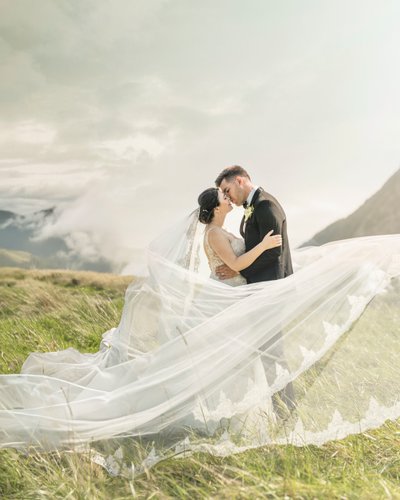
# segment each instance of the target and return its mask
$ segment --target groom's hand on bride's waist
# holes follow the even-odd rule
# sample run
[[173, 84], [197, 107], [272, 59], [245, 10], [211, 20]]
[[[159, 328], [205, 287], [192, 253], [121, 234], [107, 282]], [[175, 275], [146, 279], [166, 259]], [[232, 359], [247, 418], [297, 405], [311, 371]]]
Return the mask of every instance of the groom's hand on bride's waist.
[[229, 267], [224, 264], [217, 267], [216, 266], [215, 272], [219, 279], [223, 280], [232, 278], [238, 275], [239, 273], [233, 270]]

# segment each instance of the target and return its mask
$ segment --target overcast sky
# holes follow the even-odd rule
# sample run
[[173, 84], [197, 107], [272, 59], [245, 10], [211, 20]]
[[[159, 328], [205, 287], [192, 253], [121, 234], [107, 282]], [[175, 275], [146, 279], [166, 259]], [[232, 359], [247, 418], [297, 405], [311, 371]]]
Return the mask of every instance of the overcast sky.
[[[254, 181], [279, 198], [287, 213], [291, 242], [294, 247], [331, 222], [350, 213], [378, 189], [400, 167], [400, 1], [389, 0], [0, 0], [0, 208], [25, 213], [55, 205], [59, 208], [60, 221], [47, 229], [49, 234], [75, 233], [76, 245], [90, 243], [106, 256], [112, 255], [116, 247], [129, 251], [142, 247], [166, 225], [196, 206], [197, 194], [210, 185], [223, 167], [236, 163], [247, 168]], [[240, 214], [237, 210], [230, 224], [236, 224]]]

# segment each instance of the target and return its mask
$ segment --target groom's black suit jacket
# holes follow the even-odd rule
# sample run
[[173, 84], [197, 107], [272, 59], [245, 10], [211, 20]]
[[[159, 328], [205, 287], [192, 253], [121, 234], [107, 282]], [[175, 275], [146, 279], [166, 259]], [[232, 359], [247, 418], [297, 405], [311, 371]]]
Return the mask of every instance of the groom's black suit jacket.
[[245, 224], [243, 217], [240, 229], [241, 234], [245, 241], [246, 252], [250, 250], [258, 244], [269, 231], [273, 229], [275, 234], [282, 234], [282, 246], [272, 249], [267, 250], [260, 255], [250, 266], [242, 270], [241, 273], [246, 279], [248, 283], [281, 279], [293, 273], [290, 251], [287, 233], [286, 215], [283, 209], [277, 200], [271, 195], [265, 192], [262, 188], [258, 188], [253, 196], [250, 205], [254, 207], [254, 211]]

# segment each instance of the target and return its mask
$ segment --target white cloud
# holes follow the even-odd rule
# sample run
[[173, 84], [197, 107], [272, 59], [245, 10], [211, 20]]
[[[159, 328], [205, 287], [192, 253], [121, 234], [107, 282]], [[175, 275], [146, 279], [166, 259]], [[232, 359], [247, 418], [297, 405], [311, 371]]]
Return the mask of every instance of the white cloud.
[[293, 245], [300, 243], [337, 218], [345, 216], [381, 186], [399, 164], [400, 104], [397, 96], [400, 85], [399, 32], [400, 5], [394, 0], [389, 0], [383, 5], [370, 0], [319, 2], [313, 0], [280, 2], [223, 0], [198, 2], [177, 0], [59, 1], [2, 0], [0, 20], [0, 152], [0, 208], [24, 212], [57, 204], [61, 208], [59, 221], [47, 230], [70, 237], [73, 248], [105, 255], [133, 253], [180, 213], [192, 209], [200, 191], [212, 184], [219, 170], [230, 164], [244, 164], [256, 182], [277, 196], [287, 210]]
[[13, 127], [6, 128], [3, 123], [2, 131], [0, 128], [0, 145], [5, 144], [10, 142], [16, 145], [19, 143], [26, 144], [32, 144], [38, 147], [45, 145], [51, 145], [56, 135], [56, 130], [46, 125], [35, 122], [31, 120], [19, 122]]

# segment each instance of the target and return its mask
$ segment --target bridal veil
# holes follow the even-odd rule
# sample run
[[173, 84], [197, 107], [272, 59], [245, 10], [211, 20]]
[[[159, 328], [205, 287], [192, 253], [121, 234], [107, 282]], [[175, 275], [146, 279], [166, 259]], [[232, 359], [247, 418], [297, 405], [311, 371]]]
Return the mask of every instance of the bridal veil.
[[[398, 365], [400, 342], [400, 235], [373, 236], [335, 242], [319, 247], [309, 247], [293, 251], [294, 274], [282, 280], [232, 287], [209, 278], [202, 253], [203, 226], [198, 223], [196, 211], [155, 240], [148, 249], [148, 275], [128, 286], [120, 324], [104, 335], [98, 353], [85, 355], [71, 348], [60, 352], [30, 354], [20, 374], [0, 376], [0, 446], [24, 449], [87, 449], [90, 445], [99, 450], [118, 450], [113, 459], [128, 460], [123, 455], [130, 445], [136, 450], [130, 458], [138, 468], [151, 465], [162, 458], [185, 451], [198, 450], [223, 455], [267, 444], [318, 445], [375, 427], [400, 416], [400, 372]], [[294, 384], [297, 407], [283, 419], [275, 416], [270, 399], [290, 382]]]

